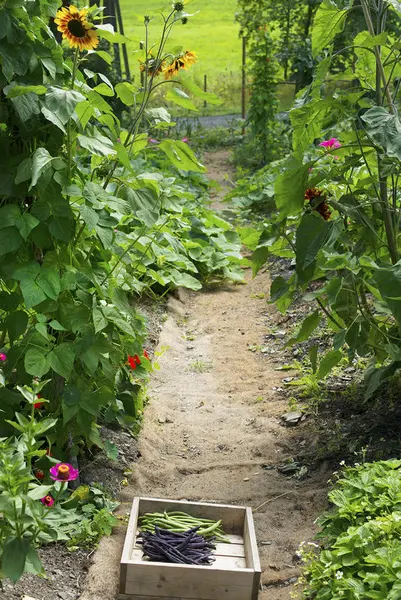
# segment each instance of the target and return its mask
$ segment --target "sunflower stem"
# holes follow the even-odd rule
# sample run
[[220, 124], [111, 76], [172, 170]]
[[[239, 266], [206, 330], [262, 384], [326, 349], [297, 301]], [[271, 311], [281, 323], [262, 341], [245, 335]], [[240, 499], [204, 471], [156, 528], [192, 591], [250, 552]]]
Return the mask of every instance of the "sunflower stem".
[[[72, 147], [71, 132], [72, 134], [71, 127], [71, 118], [70, 118], [67, 125], [67, 149], [68, 171], [68, 180], [71, 181], [72, 159]], [[79, 48], [76, 48], [74, 53], [73, 64], [70, 89], [74, 90], [76, 74], [78, 66], [79, 58]]]

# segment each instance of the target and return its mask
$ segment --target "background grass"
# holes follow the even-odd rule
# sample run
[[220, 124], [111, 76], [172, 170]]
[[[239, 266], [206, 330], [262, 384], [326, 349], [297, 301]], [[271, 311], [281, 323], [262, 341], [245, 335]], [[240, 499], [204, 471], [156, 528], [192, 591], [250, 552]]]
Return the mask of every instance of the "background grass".
[[[241, 99], [241, 66], [242, 44], [239, 38], [239, 26], [235, 21], [237, 0], [194, 0], [185, 3], [187, 12], [192, 13], [199, 12], [184, 25], [180, 22], [175, 25], [168, 43], [167, 49], [178, 47], [196, 52], [199, 61], [190, 69], [197, 84], [203, 87], [204, 74], [207, 75], [209, 90], [219, 95], [223, 102], [220, 106], [209, 105], [206, 109], [201, 108], [200, 112], [207, 114], [221, 114], [240, 113]], [[150, 33], [151, 43], [158, 43], [162, 26], [161, 11], [165, 14], [171, 11], [172, 1], [163, 4], [160, 0], [120, 0], [126, 36], [131, 40], [127, 45], [133, 74], [136, 80], [139, 76], [138, 60], [134, 53], [139, 47], [139, 43], [144, 37], [143, 16], [148, 15], [155, 18], [150, 23]]]

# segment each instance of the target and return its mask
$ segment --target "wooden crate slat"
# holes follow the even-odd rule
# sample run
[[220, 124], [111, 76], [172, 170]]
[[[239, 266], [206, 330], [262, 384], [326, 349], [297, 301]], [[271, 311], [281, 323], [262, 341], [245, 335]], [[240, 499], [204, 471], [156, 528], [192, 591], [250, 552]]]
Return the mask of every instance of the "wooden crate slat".
[[[227, 568], [219, 569], [206, 566], [172, 564], [144, 561], [140, 563], [136, 563], [130, 561], [127, 566], [127, 581], [150, 582], [154, 584], [155, 580], [166, 581], [184, 586], [199, 582], [208, 585], [212, 585], [217, 581], [220, 585], [243, 586], [252, 585], [253, 575], [253, 570], [245, 568], [240, 569], [236, 568], [232, 569]], [[135, 567], [130, 569], [131, 564]]]
[[212, 552], [217, 555], [226, 556], [245, 557], [245, 548], [243, 543], [216, 543], [216, 550]]
[[243, 507], [219, 504], [213, 504], [194, 502], [145, 498], [141, 498], [140, 505], [140, 514], [155, 512], [167, 512], [178, 511], [187, 513], [202, 518], [217, 520], [222, 519], [224, 528], [233, 533], [241, 534], [243, 530], [245, 515], [245, 508]]
[[[181, 585], [180, 590], [182, 594], [185, 594], [185, 598], [192, 600], [247, 600], [251, 598], [248, 586], [245, 587], [241, 586], [232, 587], [224, 585], [206, 585], [201, 582], [199, 583], [193, 583], [189, 585]], [[127, 581], [126, 593], [131, 594], [136, 598], [135, 594], [140, 596], [146, 594], [160, 598], [164, 598], [171, 593], [176, 593], [176, 586], [172, 587], [168, 582], [163, 583], [151, 582], [135, 582]]]

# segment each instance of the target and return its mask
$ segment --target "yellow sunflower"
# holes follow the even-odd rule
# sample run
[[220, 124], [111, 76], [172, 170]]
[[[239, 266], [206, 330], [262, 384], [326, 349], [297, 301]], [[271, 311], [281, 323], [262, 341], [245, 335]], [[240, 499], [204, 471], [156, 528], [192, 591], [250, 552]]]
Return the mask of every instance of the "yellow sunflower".
[[171, 64], [164, 69], [163, 71], [165, 75], [165, 79], [170, 79], [178, 73], [182, 69], [187, 69], [193, 64], [197, 61], [196, 54], [192, 52], [187, 51], [179, 56], [174, 58]]
[[68, 8], [64, 7], [57, 12], [54, 22], [58, 25], [58, 31], [62, 32], [62, 38], [68, 40], [70, 47], [77, 48], [81, 51], [86, 50], [91, 50], [97, 47], [99, 42], [97, 32], [93, 29], [93, 25], [87, 21], [88, 9], [79, 10], [71, 4]]
[[197, 55], [193, 52], [190, 51], [186, 51], [183, 56], [182, 59], [183, 59], [185, 63], [187, 68], [188, 68], [192, 65], [197, 62]]

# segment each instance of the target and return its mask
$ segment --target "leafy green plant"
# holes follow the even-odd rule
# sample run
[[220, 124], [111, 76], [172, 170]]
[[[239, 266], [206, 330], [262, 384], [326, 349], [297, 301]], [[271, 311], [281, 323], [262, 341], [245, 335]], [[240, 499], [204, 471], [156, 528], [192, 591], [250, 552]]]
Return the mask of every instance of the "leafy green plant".
[[[188, 15], [177, 5], [165, 17], [159, 45], [154, 46], [150, 40], [151, 19], [144, 18], [146, 44], [139, 56], [143, 77], [143, 86], [121, 81], [114, 86], [102, 72], [96, 73], [87, 68], [85, 49], [91, 47], [96, 58], [109, 64], [112, 58], [97, 44], [100, 37], [118, 45], [126, 40], [102, 23], [99, 9], [92, 6], [89, 13], [65, 7], [56, 20], [63, 37], [68, 37], [68, 21], [75, 21], [77, 35], [68, 38], [75, 50], [65, 53], [46, 23], [55, 17], [58, 3], [47, 0], [8, 0], [0, 5], [0, 138], [1, 160], [0, 191], [0, 347], [2, 362], [0, 435], [11, 435], [10, 421], [22, 405], [18, 385], [31, 385], [33, 378], [49, 378], [43, 392], [48, 401], [42, 409], [58, 421], [49, 435], [49, 443], [74, 458], [84, 445], [104, 447], [99, 433], [100, 423], [134, 426], [141, 408], [141, 388], [153, 368], [144, 348], [146, 329], [144, 317], [134, 308], [133, 295], [161, 296], [179, 285], [197, 289], [208, 276], [238, 277], [238, 240], [228, 224], [204, 210], [189, 184], [177, 182], [186, 170], [201, 174], [205, 171], [187, 143], [170, 139], [164, 134], [171, 125], [168, 110], [151, 105], [155, 90], [166, 87], [169, 100], [188, 104], [189, 98], [183, 90], [205, 95], [181, 72], [196, 60], [192, 52], [166, 53], [165, 46], [172, 27]], [[122, 123], [114, 112], [111, 102], [118, 97], [130, 119]], [[149, 139], [148, 128], [161, 134], [156, 148]], [[134, 370], [128, 363], [128, 356], [141, 358]], [[167, 163], [173, 176], [160, 173]]]
[[[269, 254], [292, 257], [296, 262], [296, 271], [289, 279], [277, 278], [272, 283], [272, 298], [281, 310], [285, 311], [300, 291], [306, 301], [316, 301], [319, 314], [324, 314], [333, 332], [333, 349], [327, 358], [333, 367], [340, 362], [342, 354], [374, 357], [365, 377], [367, 398], [371, 397], [382, 382], [397, 371], [400, 365], [399, 308], [399, 193], [398, 180], [400, 160], [396, 132], [400, 127], [397, 115], [399, 64], [398, 40], [385, 27], [386, 15], [400, 10], [398, 5], [383, 0], [374, 5], [366, 0], [360, 2], [366, 29], [358, 32], [353, 41], [353, 49], [356, 55], [355, 70], [340, 75], [349, 79], [349, 89], [340, 88], [331, 98], [325, 94], [326, 80], [332, 77], [333, 43], [352, 14], [352, 3], [346, 4], [324, 0], [316, 12], [312, 33], [312, 50], [314, 57], [325, 56], [320, 62], [311, 85], [300, 93], [290, 115], [293, 128], [293, 153], [275, 179], [275, 202], [278, 214], [260, 235], [254, 256], [255, 272], [263, 264]], [[306, 324], [309, 336], [320, 321], [317, 317]]]
[[312, 550], [313, 546], [303, 545], [301, 554], [306, 562], [301, 583], [303, 590], [298, 597], [325, 600], [336, 600], [342, 598], [353, 600], [368, 598], [379, 600], [395, 600], [400, 597], [401, 587], [400, 583], [401, 567], [400, 559], [401, 551], [400, 535], [401, 531], [401, 481], [399, 473], [401, 461], [393, 460], [365, 464], [345, 469], [334, 488], [329, 494], [329, 499], [334, 508], [318, 520], [321, 530], [319, 536], [323, 541], [323, 548]]

